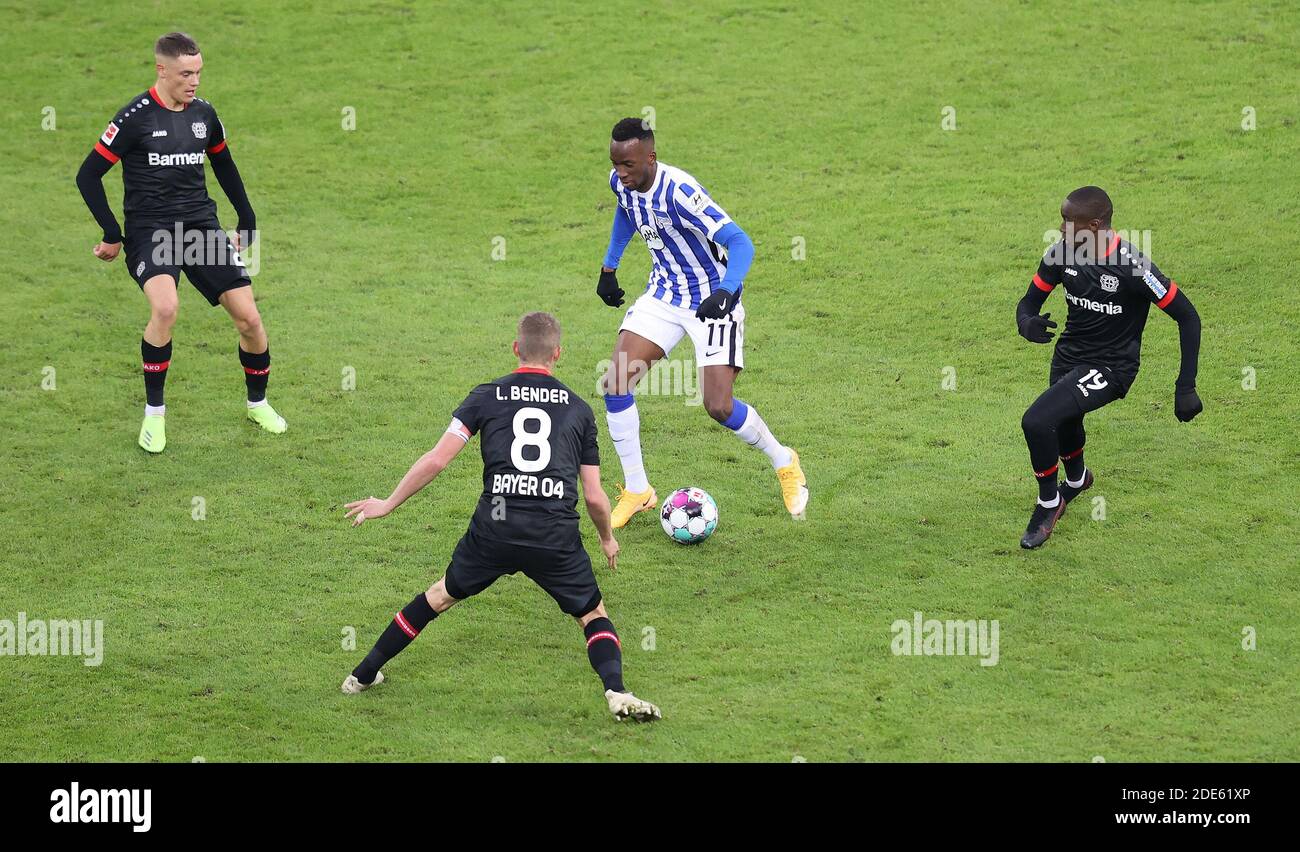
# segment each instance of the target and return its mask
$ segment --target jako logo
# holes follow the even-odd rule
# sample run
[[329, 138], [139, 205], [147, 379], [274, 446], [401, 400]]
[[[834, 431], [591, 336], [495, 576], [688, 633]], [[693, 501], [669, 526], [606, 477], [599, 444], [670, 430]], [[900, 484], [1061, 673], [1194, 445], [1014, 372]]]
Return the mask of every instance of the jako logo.
[[894, 636], [891, 645], [893, 655], [980, 656], [980, 666], [993, 666], [999, 662], [999, 620], [924, 620], [921, 612], [915, 611], [911, 622], [901, 619], [894, 621], [890, 628]]
[[151, 827], [151, 790], [117, 789], [113, 790], [81, 789], [79, 783], [74, 781], [68, 789], [55, 789], [51, 794], [50, 820], [54, 823], [130, 823], [136, 833], [148, 832]]

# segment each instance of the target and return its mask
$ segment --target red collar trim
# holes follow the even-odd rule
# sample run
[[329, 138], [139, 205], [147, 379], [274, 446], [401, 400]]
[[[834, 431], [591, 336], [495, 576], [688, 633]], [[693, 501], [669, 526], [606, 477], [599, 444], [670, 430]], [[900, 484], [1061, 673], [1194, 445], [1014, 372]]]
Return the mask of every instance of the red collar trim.
[[[149, 93], [155, 103], [164, 109], [168, 109], [163, 102], [155, 88], [157, 87], [151, 87]], [[187, 108], [189, 104], [184, 104], [181, 111]], [[173, 109], [168, 111], [174, 111]]]
[[1120, 241], [1120, 236], [1118, 232], [1114, 233], [1107, 249], [1103, 256], [1104, 258], [1108, 258], [1116, 249]]
[[551, 371], [545, 368], [525, 366], [520, 366], [512, 372], [517, 373], [529, 373], [536, 374], [551, 375]]

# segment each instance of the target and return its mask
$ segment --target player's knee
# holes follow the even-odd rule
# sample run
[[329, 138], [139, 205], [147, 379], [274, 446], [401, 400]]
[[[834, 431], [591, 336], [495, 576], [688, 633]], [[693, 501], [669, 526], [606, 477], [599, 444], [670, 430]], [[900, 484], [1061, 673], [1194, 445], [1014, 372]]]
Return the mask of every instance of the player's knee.
[[176, 322], [178, 311], [178, 299], [174, 296], [157, 299], [151, 303], [151, 320], [154, 325], [169, 328]]
[[603, 600], [596, 604], [596, 606], [586, 613], [576, 618], [583, 627], [592, 621], [598, 618], [608, 618], [608, 615], [603, 604]]
[[258, 336], [263, 332], [262, 321], [259, 313], [255, 308], [247, 312], [234, 317], [234, 322], [237, 330], [241, 336], [249, 336], [253, 337]]
[[1032, 407], [1026, 410], [1022, 418], [1022, 430], [1026, 436], [1042, 433], [1051, 429], [1051, 424], [1039, 413]]
[[440, 579], [426, 591], [426, 599], [430, 606], [435, 612], [440, 613], [444, 612], [456, 603], [457, 599], [452, 597], [446, 590], [445, 579]]

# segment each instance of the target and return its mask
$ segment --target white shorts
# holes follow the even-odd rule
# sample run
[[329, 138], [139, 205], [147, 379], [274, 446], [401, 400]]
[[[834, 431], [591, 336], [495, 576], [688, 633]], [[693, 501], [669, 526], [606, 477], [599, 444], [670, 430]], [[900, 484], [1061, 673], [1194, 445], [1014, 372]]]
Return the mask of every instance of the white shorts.
[[689, 335], [694, 345], [697, 367], [721, 365], [743, 368], [743, 349], [745, 312], [743, 304], [737, 304], [729, 316], [720, 320], [701, 320], [689, 309], [674, 306], [645, 293], [626, 312], [620, 331], [630, 331], [655, 343], [668, 355], [684, 335]]

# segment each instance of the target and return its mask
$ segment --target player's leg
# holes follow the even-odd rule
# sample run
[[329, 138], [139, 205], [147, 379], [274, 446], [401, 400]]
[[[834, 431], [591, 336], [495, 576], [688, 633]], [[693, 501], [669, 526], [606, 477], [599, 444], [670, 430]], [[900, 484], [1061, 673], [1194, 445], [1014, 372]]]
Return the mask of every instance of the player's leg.
[[618, 721], [629, 718], [639, 721], [652, 721], [661, 718], [661, 712], [657, 706], [634, 695], [623, 686], [621, 644], [614, 627], [601, 601], [586, 613], [576, 617], [584, 632], [590, 664], [602, 681], [609, 710]]
[[518, 555], [524, 573], [552, 597], [563, 612], [574, 617], [583, 629], [589, 662], [601, 681], [609, 710], [620, 721], [625, 718], [647, 721], [660, 718], [660, 711], [655, 705], [637, 698], [625, 689], [623, 680], [621, 642], [604, 606], [587, 551], [579, 544], [569, 551], [530, 549]]
[[185, 233], [187, 242], [202, 240], [202, 257], [199, 262], [185, 262], [184, 269], [186, 276], [212, 306], [222, 305], [231, 317], [239, 336], [238, 357], [245, 376], [248, 400], [246, 410], [248, 418], [267, 431], [278, 434], [287, 430], [287, 423], [269, 404], [266, 398], [266, 388], [269, 380], [270, 358], [267, 336], [252, 291], [250, 275], [241, 258], [214, 218], [199, 224]]
[[1040, 495], [1020, 545], [1028, 549], [1041, 546], [1050, 536], [1066, 505], [1059, 492], [1057, 477], [1061, 442], [1060, 429], [1062, 424], [1073, 420], [1118, 398], [1118, 386], [1104, 369], [1077, 367], [1065, 373], [1035, 400], [1022, 416], [1022, 425]]
[[1092, 486], [1094, 479], [1092, 472], [1085, 466], [1083, 450], [1086, 438], [1084, 426], [1084, 415], [1073, 418], [1067, 418], [1058, 428], [1059, 457], [1064, 469], [1064, 480], [1059, 487], [1059, 493], [1063, 502], [1068, 504], [1079, 494]]
[[436, 582], [425, 592], [418, 595], [400, 611], [396, 613], [393, 620], [386, 628], [365, 658], [345, 679], [341, 687], [343, 693], [354, 694], [383, 682], [382, 666], [408, 646], [433, 619], [459, 602], [446, 591], [446, 576]]
[[395, 616], [366, 657], [343, 682], [342, 691], [346, 693], [359, 692], [383, 680], [381, 667], [404, 648], [438, 615], [458, 602], [482, 592], [503, 574], [518, 570], [514, 553], [509, 546], [478, 537], [471, 531], [467, 531], [455, 548], [444, 576], [425, 592], [417, 596]]
[[166, 445], [164, 388], [172, 353], [172, 336], [178, 310], [178, 298], [175, 274], [162, 273], [153, 275], [142, 282], [141, 286], [150, 307], [150, 318], [143, 332], [141, 343], [142, 366], [146, 398], [145, 411], [137, 443], [147, 452], [161, 453]]
[[728, 318], [704, 322], [688, 328], [695, 345], [700, 374], [704, 407], [711, 417], [731, 430], [738, 438], [763, 452], [769, 459], [778, 476], [786, 508], [794, 519], [802, 520], [805, 516], [809, 493], [798, 453], [778, 441], [756, 408], [734, 397], [734, 383], [743, 366], [744, 305], [738, 305]]
[[270, 365], [269, 342], [252, 293], [251, 283], [220, 292], [219, 301], [229, 314], [239, 335], [238, 356], [246, 381], [248, 417], [264, 429], [273, 433], [283, 433], [287, 428], [287, 423], [270, 405], [267, 399]]
[[640, 418], [634, 395], [636, 385], [655, 363], [674, 347], [684, 333], [676, 317], [665, 304], [648, 295], [642, 295], [627, 312], [602, 384], [607, 414], [607, 425], [623, 470], [624, 481], [612, 511], [611, 522], [614, 528], [622, 528], [636, 513], [657, 508], [657, 496], [650, 484], [644, 467], [640, 439]]

